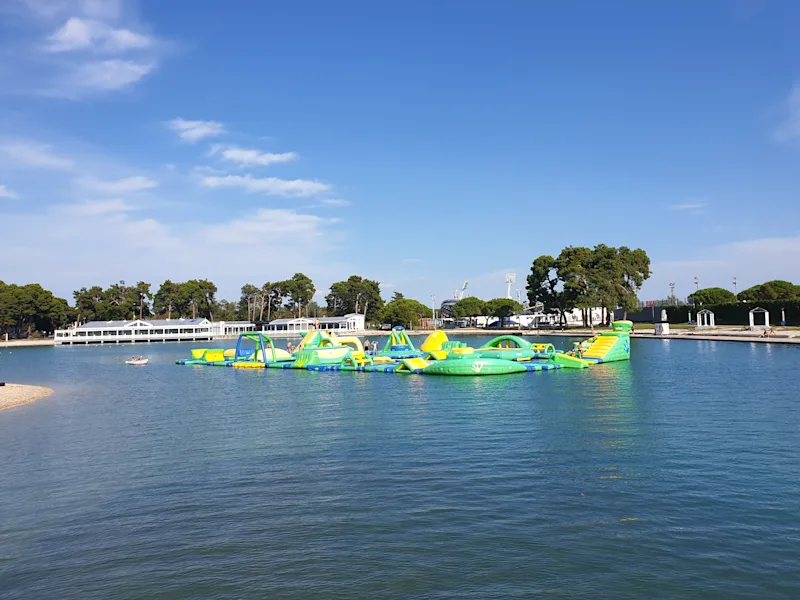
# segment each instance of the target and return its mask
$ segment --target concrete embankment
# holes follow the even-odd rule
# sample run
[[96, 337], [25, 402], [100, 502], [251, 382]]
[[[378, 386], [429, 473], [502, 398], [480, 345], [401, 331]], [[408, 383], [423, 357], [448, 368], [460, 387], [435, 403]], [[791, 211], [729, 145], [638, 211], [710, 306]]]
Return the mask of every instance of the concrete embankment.
[[27, 404], [50, 396], [54, 392], [51, 388], [40, 386], [13, 384], [6, 383], [5, 385], [0, 386], [0, 411], [10, 408]]
[[28, 347], [29, 346], [51, 346], [55, 345], [53, 339], [23, 339], [19, 340], [14, 340], [4, 341], [0, 340], [0, 348]]

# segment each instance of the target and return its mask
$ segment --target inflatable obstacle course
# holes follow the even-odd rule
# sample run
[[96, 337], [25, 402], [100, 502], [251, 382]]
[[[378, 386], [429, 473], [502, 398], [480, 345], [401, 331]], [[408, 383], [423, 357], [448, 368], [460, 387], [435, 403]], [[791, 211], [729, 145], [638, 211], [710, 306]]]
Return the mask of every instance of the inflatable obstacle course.
[[312, 331], [307, 334], [293, 353], [276, 347], [272, 339], [260, 332], [241, 333], [235, 349], [194, 349], [191, 358], [175, 361], [187, 365], [198, 364], [251, 369], [302, 369], [312, 371], [340, 371], [453, 376], [473, 376], [498, 375], [566, 369], [587, 369], [599, 363], [629, 360], [631, 322], [615, 322], [611, 332], [604, 332], [578, 344], [569, 352], [558, 351], [550, 343], [532, 343], [518, 336], [507, 335], [496, 337], [477, 349], [462, 342], [449, 340], [443, 331], [433, 331], [417, 349], [403, 327], [394, 327], [383, 350], [374, 356], [366, 352], [360, 339], [353, 337], [339, 337], [328, 331]]
[[403, 326], [396, 326], [391, 331], [388, 339], [382, 351], [378, 352], [378, 356], [386, 357], [394, 359], [415, 358], [421, 357], [426, 353], [416, 349], [411, 339]]

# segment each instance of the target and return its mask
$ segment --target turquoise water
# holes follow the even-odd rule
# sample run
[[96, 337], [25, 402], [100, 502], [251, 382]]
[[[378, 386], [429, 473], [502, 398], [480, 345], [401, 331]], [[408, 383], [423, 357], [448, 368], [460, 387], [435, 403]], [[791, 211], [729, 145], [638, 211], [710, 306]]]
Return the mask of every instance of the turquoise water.
[[[0, 350], [0, 379], [48, 385], [58, 390], [50, 399], [0, 413], [0, 598], [351, 598], [800, 598], [800, 444], [800, 347], [716, 342], [633, 340], [633, 360], [580, 372], [561, 371], [483, 378], [457, 378], [175, 366], [174, 359], [187, 356], [190, 345], [150, 345]], [[135, 352], [152, 358], [144, 369], [121, 364]]]

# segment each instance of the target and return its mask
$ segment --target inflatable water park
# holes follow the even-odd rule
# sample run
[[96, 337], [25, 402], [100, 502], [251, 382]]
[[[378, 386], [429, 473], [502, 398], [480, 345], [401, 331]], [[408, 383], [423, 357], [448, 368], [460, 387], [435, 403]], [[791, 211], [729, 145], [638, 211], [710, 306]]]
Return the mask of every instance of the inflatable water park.
[[632, 323], [627, 320], [612, 323], [612, 330], [573, 344], [573, 349], [566, 351], [558, 350], [550, 343], [534, 343], [513, 335], [501, 335], [477, 348], [470, 347], [464, 342], [450, 340], [444, 331], [434, 330], [417, 349], [404, 327], [394, 327], [382, 350], [372, 353], [365, 351], [362, 341], [357, 337], [338, 336], [332, 332], [315, 330], [307, 333], [298, 346], [291, 352], [277, 347], [272, 339], [262, 332], [247, 332], [240, 335], [235, 348], [225, 349], [192, 349], [190, 358], [177, 360], [177, 364], [227, 367], [245, 369], [303, 369], [313, 371], [343, 371], [452, 376], [484, 376], [566, 369], [586, 369], [602, 363], [629, 360]]

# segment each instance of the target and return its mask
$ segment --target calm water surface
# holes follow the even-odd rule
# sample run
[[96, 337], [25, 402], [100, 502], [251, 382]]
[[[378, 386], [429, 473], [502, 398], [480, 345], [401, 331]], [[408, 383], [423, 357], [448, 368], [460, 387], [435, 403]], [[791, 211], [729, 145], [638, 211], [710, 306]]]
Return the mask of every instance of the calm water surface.
[[[0, 413], [0, 598], [349, 598], [800, 598], [800, 347], [714, 342], [634, 340], [631, 363], [603, 365], [584, 372], [560, 371], [485, 378], [462, 378], [186, 367], [172, 364], [188, 354], [189, 344], [0, 350], [0, 379], [51, 385], [58, 393], [38, 403]], [[122, 365], [133, 352], [152, 358], [145, 369]]]

